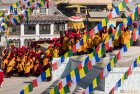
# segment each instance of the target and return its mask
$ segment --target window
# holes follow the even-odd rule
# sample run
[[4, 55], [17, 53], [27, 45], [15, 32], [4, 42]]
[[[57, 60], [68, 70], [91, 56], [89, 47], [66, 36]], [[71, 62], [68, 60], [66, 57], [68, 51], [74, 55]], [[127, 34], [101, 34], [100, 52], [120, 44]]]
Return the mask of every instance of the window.
[[54, 34], [60, 34], [60, 31], [65, 31], [65, 24], [55, 24], [54, 27]]
[[46, 14], [46, 8], [40, 8], [40, 14]]
[[24, 33], [28, 35], [29, 34], [35, 34], [36, 32], [36, 28], [35, 30], [36, 25], [35, 24], [29, 25], [31, 24], [28, 24], [24, 26]]
[[10, 34], [11, 35], [20, 35], [20, 25], [15, 26], [11, 27]]
[[40, 32], [40, 34], [50, 34], [50, 24], [40, 24], [39, 28]]

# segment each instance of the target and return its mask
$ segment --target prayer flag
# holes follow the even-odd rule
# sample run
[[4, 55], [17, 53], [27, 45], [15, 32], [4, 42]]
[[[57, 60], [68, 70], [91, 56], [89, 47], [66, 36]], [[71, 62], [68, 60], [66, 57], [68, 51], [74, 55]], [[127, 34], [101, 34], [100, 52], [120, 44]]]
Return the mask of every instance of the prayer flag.
[[97, 86], [97, 79], [96, 78], [94, 79], [92, 85], [93, 83], [93, 88], [96, 88]]
[[80, 79], [84, 77], [85, 77], [85, 72], [83, 68], [79, 71], [80, 77]]
[[24, 89], [24, 94], [29, 94], [29, 90], [27, 85]]

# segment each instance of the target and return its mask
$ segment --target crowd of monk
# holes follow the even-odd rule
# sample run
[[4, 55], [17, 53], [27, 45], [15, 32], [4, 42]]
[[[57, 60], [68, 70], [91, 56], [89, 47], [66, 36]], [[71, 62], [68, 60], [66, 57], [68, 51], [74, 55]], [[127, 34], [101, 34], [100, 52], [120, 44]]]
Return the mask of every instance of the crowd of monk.
[[[5, 49], [2, 53], [3, 60], [2, 65], [1, 64], [3, 70], [6, 77], [10, 77], [14, 74], [18, 74], [18, 76], [25, 76], [27, 77], [31, 75], [38, 76], [44, 71], [49, 68], [51, 67], [51, 63], [52, 58], [57, 58], [62, 55], [69, 50], [72, 49], [73, 45], [80, 41], [81, 37], [82, 37], [88, 33], [89, 32], [84, 32], [76, 31], [74, 32], [69, 32], [71, 33], [66, 32], [64, 37], [56, 39], [57, 38], [53, 39], [53, 43], [47, 48], [45, 52], [42, 52], [39, 47], [37, 48], [31, 48], [24, 47], [20, 48], [12, 47], [8, 50]], [[106, 27], [103, 28], [103, 30], [96, 34], [91, 38], [91, 37], [86, 40], [83, 44], [84, 45], [80, 47], [75, 54], [84, 54], [91, 53], [101, 42], [105, 41], [105, 40], [110, 34], [114, 35], [116, 31], [116, 29], [111, 26], [110, 27], [107, 31]], [[118, 48], [122, 46], [128, 42], [132, 36], [134, 42], [135, 44], [136, 40], [137, 24], [133, 23], [133, 26], [134, 28], [131, 34], [128, 28], [129, 27], [123, 27], [121, 30], [121, 35], [114, 40], [113, 43], [114, 48]], [[52, 78], [50, 77], [47, 79], [49, 80]]]

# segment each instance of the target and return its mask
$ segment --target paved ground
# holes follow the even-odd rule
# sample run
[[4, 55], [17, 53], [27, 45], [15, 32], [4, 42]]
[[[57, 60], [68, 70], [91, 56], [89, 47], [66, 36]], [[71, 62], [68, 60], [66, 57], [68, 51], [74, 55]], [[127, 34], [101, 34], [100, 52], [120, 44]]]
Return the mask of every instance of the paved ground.
[[[25, 86], [30, 83], [34, 78], [35, 80], [35, 77], [27, 77], [29, 78], [23, 77], [14, 77], [10, 78], [5, 78], [4, 85], [1, 89], [0, 87], [0, 94], [19, 94], [20, 90], [22, 90], [24, 87]], [[43, 83], [38, 86], [39, 87], [34, 88], [33, 92], [29, 93], [32, 94], [45, 94], [47, 89], [48, 91], [49, 89], [49, 88], [54, 86], [56, 85], [51, 85], [55, 82], [43, 82]], [[139, 48], [140, 50], [140, 48], [136, 47], [133, 47], [132, 49], [131, 47], [129, 51], [132, 53], [128, 54], [126, 54], [124, 55], [128, 58], [135, 58], [132, 56], [138, 55], [140, 52]], [[128, 64], [124, 63], [126, 64], [122, 64], [125, 68], [127, 64], [128, 65], [130, 64], [126, 63]], [[120, 64], [125, 61], [121, 60], [120, 61], [122, 62], [119, 62]], [[105, 61], [108, 61], [109, 59], [106, 60], [105, 58]], [[102, 92], [98, 93], [96, 94], [102, 94], [100, 93]]]

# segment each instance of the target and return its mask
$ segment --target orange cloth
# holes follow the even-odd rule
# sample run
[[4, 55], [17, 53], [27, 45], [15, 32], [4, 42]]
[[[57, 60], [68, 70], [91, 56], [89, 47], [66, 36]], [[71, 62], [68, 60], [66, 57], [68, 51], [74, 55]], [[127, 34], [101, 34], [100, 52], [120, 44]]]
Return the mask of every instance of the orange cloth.
[[68, 38], [66, 37], [64, 37], [63, 41], [62, 50], [67, 50], [67, 48]]
[[82, 45], [82, 49], [85, 53], [87, 50], [88, 46], [87, 42], [84, 42], [83, 47]]
[[106, 41], [104, 40], [108, 37], [108, 33], [102, 33], [102, 41]]
[[27, 63], [25, 63], [24, 69], [25, 73], [29, 73], [31, 68], [29, 60]]
[[95, 35], [94, 39], [93, 37], [93, 42], [94, 46], [98, 46], [102, 41], [100, 36], [99, 35]]
[[133, 41], [136, 41], [136, 37], [137, 29], [135, 28], [132, 33]]
[[45, 58], [43, 61], [43, 66], [46, 66], [49, 62], [48, 58]]
[[7, 72], [9, 72], [13, 70], [15, 64], [15, 60], [12, 59], [8, 64], [7, 67]]
[[53, 57], [56, 58], [60, 57], [59, 56], [59, 50], [58, 49], [54, 49], [53, 53]]
[[17, 68], [18, 68], [18, 72], [24, 71], [24, 62], [20, 63], [18, 63]]
[[87, 44], [88, 48], [93, 48], [93, 43], [92, 38], [88, 38], [90, 39], [87, 39]]
[[5, 69], [7, 64], [8, 64], [8, 59], [5, 59], [2, 64], [2, 69], [4, 70]]
[[121, 44], [125, 44], [129, 42], [130, 38], [130, 33], [131, 32], [127, 31], [122, 33], [120, 41], [121, 41]]

